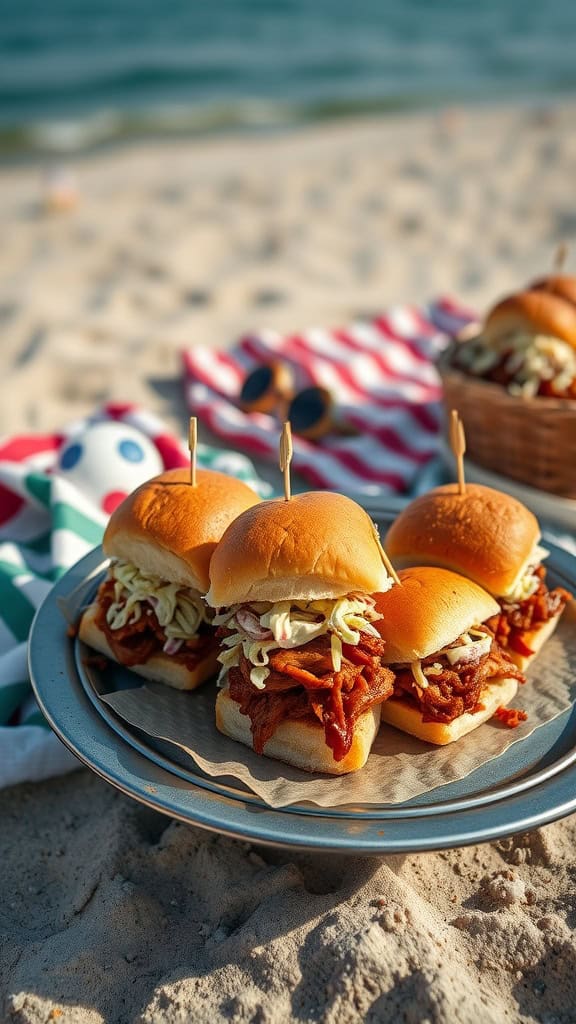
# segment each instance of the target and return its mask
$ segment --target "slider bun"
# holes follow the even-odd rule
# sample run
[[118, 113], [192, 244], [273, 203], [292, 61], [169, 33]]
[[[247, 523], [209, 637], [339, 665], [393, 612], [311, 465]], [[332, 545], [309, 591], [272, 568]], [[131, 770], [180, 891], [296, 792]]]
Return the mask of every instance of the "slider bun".
[[485, 591], [472, 581], [445, 569], [428, 566], [404, 569], [399, 572], [401, 586], [395, 586], [385, 593], [376, 595], [376, 609], [384, 617], [374, 623], [387, 645], [382, 660], [385, 664], [404, 663], [422, 659], [448, 645], [473, 625], [477, 625], [500, 611], [498, 603]]
[[539, 524], [535, 516], [520, 502], [504, 493], [482, 485], [466, 483], [465, 494], [459, 494], [457, 484], [449, 484], [434, 489], [418, 497], [407, 506], [391, 526], [386, 537], [386, 550], [396, 566], [421, 565], [425, 564], [441, 566], [467, 576], [494, 595], [504, 595], [510, 591], [525, 571], [540, 536]]
[[487, 342], [497, 341], [501, 336], [516, 332], [537, 333], [549, 335], [560, 338], [576, 349], [576, 308], [571, 302], [557, 294], [542, 290], [532, 290], [514, 294], [505, 298], [495, 305], [486, 317], [483, 334]]
[[[362, 714], [355, 724], [352, 745], [347, 755], [340, 761], [334, 761], [332, 750], [325, 743], [325, 732], [322, 724], [306, 720], [282, 721], [265, 746], [264, 751], [265, 756], [279, 760], [309, 772], [321, 772], [334, 775], [340, 775], [355, 771], [364, 767], [380, 725], [380, 705]], [[219, 691], [216, 702], [216, 726], [221, 733], [253, 749], [251, 726], [249, 717], [241, 713], [239, 704], [231, 699], [227, 687]]]
[[[161, 682], [178, 690], [192, 690], [211, 677], [215, 675], [219, 667], [217, 660], [218, 648], [215, 646], [193, 670], [163, 652], [154, 655], [143, 664], [130, 666], [130, 670], [147, 679]], [[85, 611], [80, 622], [78, 635], [81, 640], [95, 650], [118, 663], [105, 635], [95, 623], [96, 605], [91, 605]]]
[[516, 652], [510, 647], [505, 648], [506, 653], [512, 662], [523, 671], [528, 667], [537, 656], [545, 643], [555, 630], [563, 612], [559, 612], [558, 614], [539, 626], [531, 630], [522, 633], [522, 640], [534, 653], [530, 656], [524, 656]]
[[507, 705], [514, 697], [519, 686], [515, 679], [495, 676], [481, 692], [480, 701], [485, 709], [474, 713], [466, 712], [449, 723], [424, 722], [420, 711], [416, 706], [402, 699], [391, 698], [382, 704], [382, 721], [427, 742], [439, 745], [445, 745], [454, 741], [473, 730], [493, 716], [498, 707]]
[[144, 483], [125, 499], [112, 515], [104, 534], [103, 547], [106, 555], [131, 562], [143, 571], [196, 590], [205, 595], [209, 585], [208, 571], [210, 559], [216, 545], [230, 522], [246, 509], [260, 501], [259, 497], [248, 485], [237, 479], [215, 471], [198, 469], [196, 487], [190, 485], [190, 472], [188, 468], [176, 468], [168, 471]]
[[551, 275], [534, 281], [529, 287], [531, 291], [544, 291], [560, 297], [566, 300], [576, 307], [576, 277], [565, 275]]
[[342, 596], [352, 591], [373, 592], [386, 589], [390, 581], [382, 560], [376, 529], [367, 513], [353, 500], [337, 493], [313, 491], [293, 496], [290, 500], [278, 499], [262, 502], [243, 513], [229, 526], [214, 553], [210, 567], [210, 589], [206, 597], [207, 603], [215, 607], [228, 606], [248, 601], [310, 600]]

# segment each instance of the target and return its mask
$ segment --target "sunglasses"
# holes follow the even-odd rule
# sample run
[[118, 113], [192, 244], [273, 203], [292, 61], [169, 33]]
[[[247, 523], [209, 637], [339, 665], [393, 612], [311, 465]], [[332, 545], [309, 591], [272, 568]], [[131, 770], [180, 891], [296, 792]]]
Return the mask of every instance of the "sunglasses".
[[243, 383], [239, 398], [240, 406], [247, 412], [257, 412], [272, 413], [282, 420], [289, 420], [293, 432], [311, 440], [317, 440], [331, 433], [352, 435], [358, 433], [353, 427], [337, 422], [334, 417], [334, 398], [327, 389], [317, 386], [310, 386], [294, 394], [294, 384], [292, 372], [284, 363], [272, 362], [260, 366], [248, 374]]

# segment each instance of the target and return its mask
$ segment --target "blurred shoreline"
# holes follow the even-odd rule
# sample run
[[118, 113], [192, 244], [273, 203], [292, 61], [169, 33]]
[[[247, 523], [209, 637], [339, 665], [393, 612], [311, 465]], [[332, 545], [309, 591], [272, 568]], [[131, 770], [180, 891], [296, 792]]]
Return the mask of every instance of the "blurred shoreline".
[[568, 0], [556, 0], [551, 6], [527, 5], [520, 0], [489, 0], [463, 8], [459, 0], [421, 2], [362, 0], [353, 7], [345, 0], [320, 0], [278, 4], [270, 0], [225, 0], [218, 5], [176, 3], [165, 9], [148, 0], [133, 4], [102, 4], [101, 0], [85, 0], [79, 5], [66, 0], [53, 0], [48, 13], [15, 0], [5, 0], [0, 45], [0, 151], [69, 152], [126, 138], [196, 137], [229, 131], [258, 133], [358, 116], [436, 109], [451, 104], [552, 103], [576, 97], [576, 73], [573, 56], [576, 33], [576, 7]]
[[457, 108], [480, 112], [516, 110], [547, 117], [557, 109], [576, 106], [576, 95], [543, 95], [535, 93], [504, 97], [430, 96], [418, 94], [376, 99], [310, 101], [301, 103], [248, 99], [195, 106], [175, 106], [144, 111], [125, 111], [103, 110], [87, 113], [81, 117], [43, 119], [17, 124], [0, 124], [0, 166], [26, 164], [41, 160], [74, 160], [129, 147], [177, 143], [202, 144], [215, 140], [272, 138], [308, 130], [314, 131], [354, 125], [358, 123], [396, 121], [403, 118], [441, 117], [445, 111]]

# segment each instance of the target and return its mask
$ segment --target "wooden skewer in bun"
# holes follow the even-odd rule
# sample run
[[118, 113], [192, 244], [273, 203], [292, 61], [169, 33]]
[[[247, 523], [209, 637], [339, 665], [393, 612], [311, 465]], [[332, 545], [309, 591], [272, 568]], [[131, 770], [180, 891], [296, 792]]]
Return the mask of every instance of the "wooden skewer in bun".
[[286, 501], [290, 500], [291, 494], [290, 466], [293, 454], [291, 426], [290, 421], [285, 421], [280, 439], [279, 456], [279, 466], [283, 474], [284, 490], [284, 496]]
[[194, 488], [197, 484], [197, 417], [191, 416], [189, 422], [189, 426], [188, 445], [190, 453], [190, 485]]
[[464, 457], [466, 450], [466, 441], [463, 423], [456, 409], [452, 409], [450, 420], [450, 443], [456, 462], [457, 466], [458, 486], [459, 494], [464, 495], [465, 493]]
[[562, 299], [569, 303], [576, 309], [576, 277], [560, 274], [556, 274], [536, 280], [530, 287], [530, 291], [544, 292]]

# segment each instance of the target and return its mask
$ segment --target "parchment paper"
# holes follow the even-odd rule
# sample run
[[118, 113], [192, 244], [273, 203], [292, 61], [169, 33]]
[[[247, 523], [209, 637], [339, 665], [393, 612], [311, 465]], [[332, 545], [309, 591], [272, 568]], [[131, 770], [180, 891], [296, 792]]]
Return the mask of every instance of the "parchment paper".
[[382, 726], [365, 767], [356, 773], [340, 777], [308, 773], [255, 753], [248, 748], [220, 734], [214, 725], [215, 682], [190, 693], [175, 691], [161, 684], [147, 683], [134, 689], [105, 694], [102, 699], [127, 722], [152, 736], [172, 742], [184, 750], [207, 775], [215, 777], [229, 776], [240, 780], [272, 808], [307, 802], [323, 807], [399, 803], [465, 777], [518, 742], [527, 742], [534, 731], [570, 707], [576, 698], [576, 616], [573, 602], [565, 611], [557, 629], [529, 670], [527, 683], [520, 688], [511, 705], [528, 712], [528, 720], [513, 730], [493, 719], [456, 742], [445, 747], [434, 747], [386, 725]]

